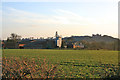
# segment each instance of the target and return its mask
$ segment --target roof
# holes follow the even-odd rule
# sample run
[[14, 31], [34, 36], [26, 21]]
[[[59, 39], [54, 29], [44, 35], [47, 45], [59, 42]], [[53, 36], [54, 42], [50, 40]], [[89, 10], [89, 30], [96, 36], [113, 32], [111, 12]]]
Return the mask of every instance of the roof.
[[19, 44], [19, 46], [24, 46], [26, 44]]
[[4, 42], [1, 42], [1, 44], [4, 44]]
[[37, 40], [32, 40], [29, 42], [35, 42]]

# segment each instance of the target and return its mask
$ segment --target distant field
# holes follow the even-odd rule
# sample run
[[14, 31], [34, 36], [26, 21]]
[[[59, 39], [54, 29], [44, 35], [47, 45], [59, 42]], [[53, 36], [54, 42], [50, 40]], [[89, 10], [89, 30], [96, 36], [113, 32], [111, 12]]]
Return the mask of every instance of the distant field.
[[60, 68], [63, 72], [63, 77], [74, 78], [82, 78], [86, 77], [91, 78], [100, 78], [109, 77], [113, 77], [117, 75], [118, 55], [118, 51], [112, 51], [96, 50], [56, 50], [40, 49], [4, 49], [3, 52], [3, 57], [21, 57], [19, 58], [25, 57], [29, 59], [30, 61], [33, 58], [35, 58], [37, 62], [38, 57], [39, 58], [43, 59], [45, 58], [52, 64], [59, 64], [58, 68]]

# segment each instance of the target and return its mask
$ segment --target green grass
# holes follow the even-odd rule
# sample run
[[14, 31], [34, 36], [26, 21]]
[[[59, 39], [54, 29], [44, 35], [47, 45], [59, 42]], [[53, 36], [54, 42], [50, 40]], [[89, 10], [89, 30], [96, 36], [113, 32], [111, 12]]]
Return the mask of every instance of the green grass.
[[112, 51], [96, 50], [56, 50], [40, 49], [4, 49], [3, 52], [3, 57], [26, 57], [31, 60], [31, 58], [35, 58], [37, 62], [37, 59], [38, 57], [42, 59], [46, 58], [50, 63], [55, 64], [59, 64], [59, 68], [62, 68], [64, 78], [65, 76], [68, 77], [81, 78], [85, 77], [94, 78], [100, 78], [108, 76], [110, 77], [112, 76], [116, 76], [117, 74], [117, 70], [116, 70], [118, 63], [118, 51]]

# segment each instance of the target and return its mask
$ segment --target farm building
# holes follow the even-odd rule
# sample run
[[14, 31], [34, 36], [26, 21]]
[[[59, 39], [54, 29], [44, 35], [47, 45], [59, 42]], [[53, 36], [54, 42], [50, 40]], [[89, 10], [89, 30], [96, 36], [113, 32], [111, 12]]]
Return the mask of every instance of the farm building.
[[14, 41], [9, 41], [4, 43], [5, 46], [3, 47], [10, 49], [18, 49], [19, 47], [19, 43]]
[[29, 40], [25, 40], [21, 41], [20, 45], [19, 43], [19, 48], [30, 49], [51, 49], [55, 47], [55, 45], [54, 40], [45, 39], [43, 40], [31, 40], [33, 41]]
[[84, 48], [84, 45], [81, 43], [76, 42], [73, 44], [73, 48]]
[[33, 40], [29, 39], [22, 39], [22, 40], [18, 42], [18, 41], [11, 40], [7, 40], [3, 43], [5, 44], [1, 44], [5, 47], [3, 48], [12, 49], [20, 49], [18, 48], [23, 49], [52, 49], [57, 47], [61, 48], [62, 44], [62, 37], [57, 34], [57, 31], [56, 33], [56, 38], [55, 39], [51, 38], [43, 39], [31, 39]]

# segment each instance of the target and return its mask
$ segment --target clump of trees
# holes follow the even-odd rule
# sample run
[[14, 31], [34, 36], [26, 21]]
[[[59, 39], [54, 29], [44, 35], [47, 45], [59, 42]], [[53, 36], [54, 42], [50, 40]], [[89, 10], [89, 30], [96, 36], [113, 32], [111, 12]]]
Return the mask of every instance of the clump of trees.
[[[84, 49], [87, 49], [87, 50], [100, 50], [103, 49], [103, 50], [120, 50], [119, 44], [120, 45], [120, 40], [116, 40], [112, 42], [104, 42], [104, 41], [101, 41], [101, 42], [96, 42], [96, 41], [86, 41], [86, 40], [81, 40], [81, 41], [78, 41], [79, 43], [82, 43], [84, 45]], [[62, 48], [64, 48], [64, 45], [67, 45], [68, 48], [74, 48], [72, 47], [73, 44], [72, 43], [74, 43], [74, 42], [69, 40], [69, 41], [65, 41], [65, 40], [63, 40], [63, 45]], [[67, 44], [69, 44], [68, 46]], [[66, 43], [68, 43], [66, 44]]]
[[18, 35], [14, 33], [11, 33], [11, 36], [7, 38], [7, 41], [11, 41], [18, 42], [21, 40], [21, 36]]
[[120, 45], [120, 40], [115, 40], [117, 41], [107, 43], [103, 41], [99, 42], [94, 41], [90, 42], [86, 41], [82, 40], [84, 41], [79, 41], [84, 44], [85, 48], [84, 49], [94, 50], [98, 50], [102, 49], [107, 50], [119, 50], [120, 47], [117, 45]]
[[7, 41], [5, 43], [5, 48], [15, 49], [20, 47], [18, 45], [20, 44], [18, 44], [21, 40], [21, 36], [18, 35], [14, 33], [11, 33], [11, 36], [7, 38]]

